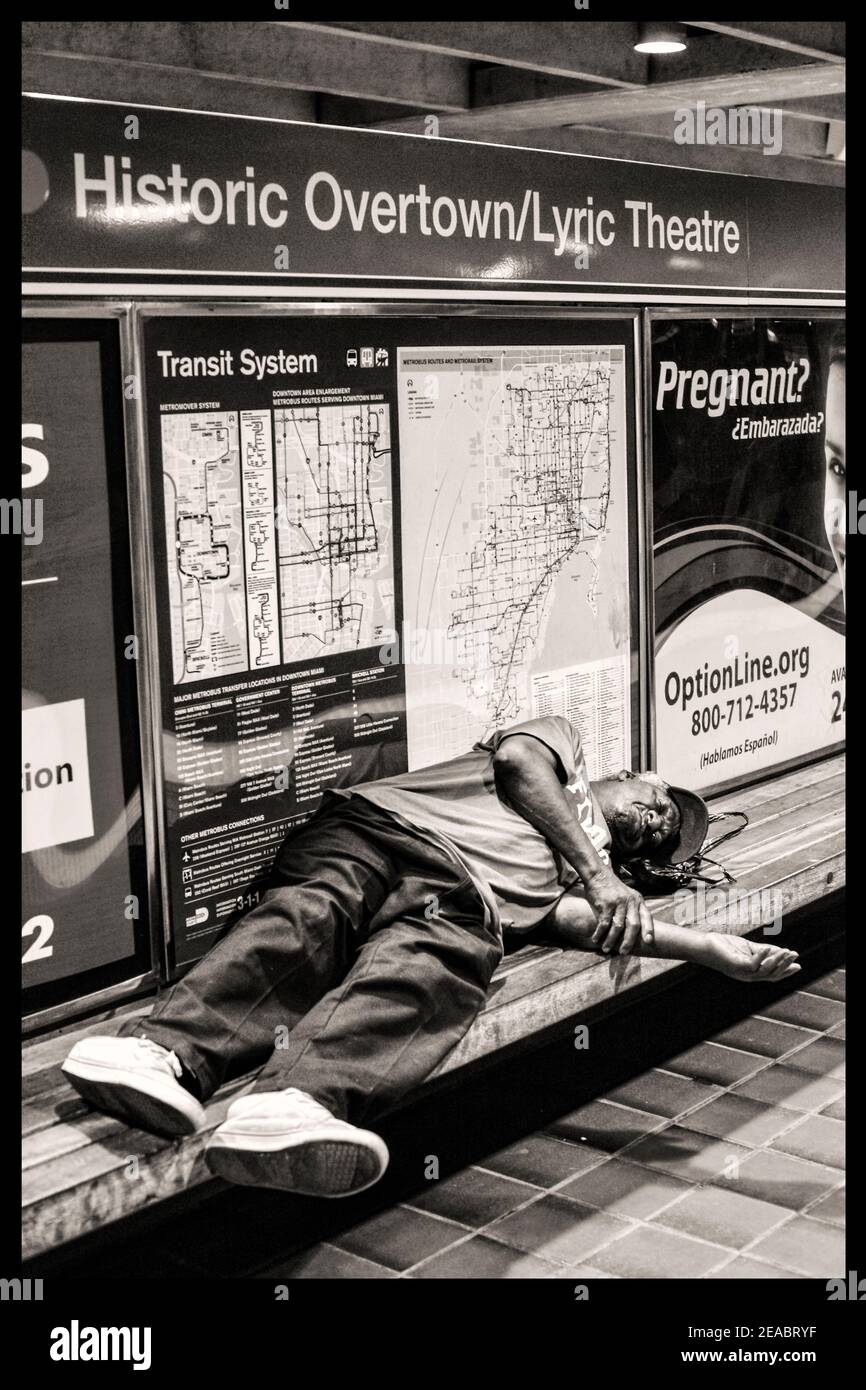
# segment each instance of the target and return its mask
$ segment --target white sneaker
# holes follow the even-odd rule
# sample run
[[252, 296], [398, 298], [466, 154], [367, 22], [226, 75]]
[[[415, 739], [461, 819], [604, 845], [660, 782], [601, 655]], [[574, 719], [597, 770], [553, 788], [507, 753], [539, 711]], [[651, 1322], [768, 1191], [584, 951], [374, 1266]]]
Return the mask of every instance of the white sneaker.
[[61, 1068], [79, 1094], [96, 1109], [121, 1118], [131, 1125], [172, 1137], [196, 1132], [205, 1125], [205, 1110], [198, 1100], [179, 1083], [183, 1068], [176, 1054], [147, 1038], [132, 1036], [120, 1037], [96, 1035], [81, 1040], [74, 1045]]
[[343, 1197], [359, 1192], [375, 1183], [385, 1172], [390, 1157], [385, 1142], [377, 1135], [339, 1119], [305, 1092], [292, 1088], [283, 1091], [253, 1094], [236, 1099], [228, 1109], [226, 1120], [212, 1135], [205, 1156], [210, 1171], [233, 1183], [271, 1188], [324, 1197]]

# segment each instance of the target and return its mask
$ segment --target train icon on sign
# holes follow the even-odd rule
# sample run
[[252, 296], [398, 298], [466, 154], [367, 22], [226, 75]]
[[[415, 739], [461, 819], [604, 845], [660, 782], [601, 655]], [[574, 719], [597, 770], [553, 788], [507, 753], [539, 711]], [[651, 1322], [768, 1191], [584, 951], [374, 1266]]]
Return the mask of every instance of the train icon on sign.
[[360, 350], [360, 364], [362, 368], [366, 367], [368, 368], [374, 366], [374, 352], [372, 347], [362, 347]]
[[349, 367], [358, 367], [358, 352], [356, 348], [349, 348], [346, 353], [346, 365]]

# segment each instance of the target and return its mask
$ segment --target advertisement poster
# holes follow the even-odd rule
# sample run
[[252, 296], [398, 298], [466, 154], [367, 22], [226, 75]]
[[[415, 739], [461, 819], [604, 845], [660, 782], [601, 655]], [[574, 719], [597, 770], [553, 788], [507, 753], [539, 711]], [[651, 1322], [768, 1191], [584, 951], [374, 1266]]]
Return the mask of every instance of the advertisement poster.
[[655, 695], [658, 769], [668, 780], [702, 790], [751, 779], [777, 767], [839, 747], [845, 739], [845, 328], [839, 320], [741, 318], [726, 320], [658, 320], [653, 323], [653, 493], [656, 642]]
[[[136, 946], [146, 929], [134, 652], [125, 492], [116, 322], [25, 320], [23, 354], [22, 477], [22, 978], [28, 1012], [101, 987], [135, 964]], [[114, 407], [104, 412], [104, 394], [114, 392]]]
[[165, 835], [174, 967], [194, 960], [262, 894], [276, 849], [288, 831], [314, 813], [326, 791], [453, 757], [498, 727], [541, 713], [564, 712], [586, 731], [595, 775], [628, 765], [636, 726], [631, 654], [636, 537], [629, 526], [629, 477], [634, 464], [630, 325], [551, 320], [222, 315], [153, 317], [144, 324], [148, 436], [162, 690]]

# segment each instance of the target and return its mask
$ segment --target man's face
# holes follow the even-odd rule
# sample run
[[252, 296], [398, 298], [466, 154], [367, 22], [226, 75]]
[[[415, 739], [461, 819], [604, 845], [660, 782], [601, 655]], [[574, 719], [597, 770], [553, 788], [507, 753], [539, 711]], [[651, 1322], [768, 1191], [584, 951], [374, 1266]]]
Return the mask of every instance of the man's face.
[[846, 479], [845, 448], [845, 368], [843, 363], [837, 362], [830, 368], [826, 401], [825, 440], [825, 469], [824, 521], [827, 538], [844, 588], [845, 571]]
[[680, 821], [679, 811], [667, 792], [664, 782], [653, 772], [634, 773], [623, 769], [611, 783], [611, 791], [605, 813], [616, 848], [623, 857], [650, 856], [678, 832]]

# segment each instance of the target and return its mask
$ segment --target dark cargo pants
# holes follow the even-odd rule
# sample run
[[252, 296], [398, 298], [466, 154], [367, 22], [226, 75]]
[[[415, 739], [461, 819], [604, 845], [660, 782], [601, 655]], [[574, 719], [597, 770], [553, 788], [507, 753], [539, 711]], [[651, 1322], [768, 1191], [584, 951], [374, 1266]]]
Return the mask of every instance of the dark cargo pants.
[[257, 906], [243, 916], [198, 964], [161, 999], [152, 1015], [121, 1030], [150, 1038], [177, 1053], [196, 1078], [203, 1101], [210, 1097], [225, 1077], [262, 1067], [254, 1089], [259, 1092], [297, 1086], [342, 1118], [361, 1123], [389, 1109], [426, 1079], [463, 1036], [485, 1001], [489, 983], [503, 950], [494, 926], [485, 924], [484, 905], [470, 880], [443, 848], [362, 797], [330, 800], [321, 812], [282, 842], [271, 883]]

